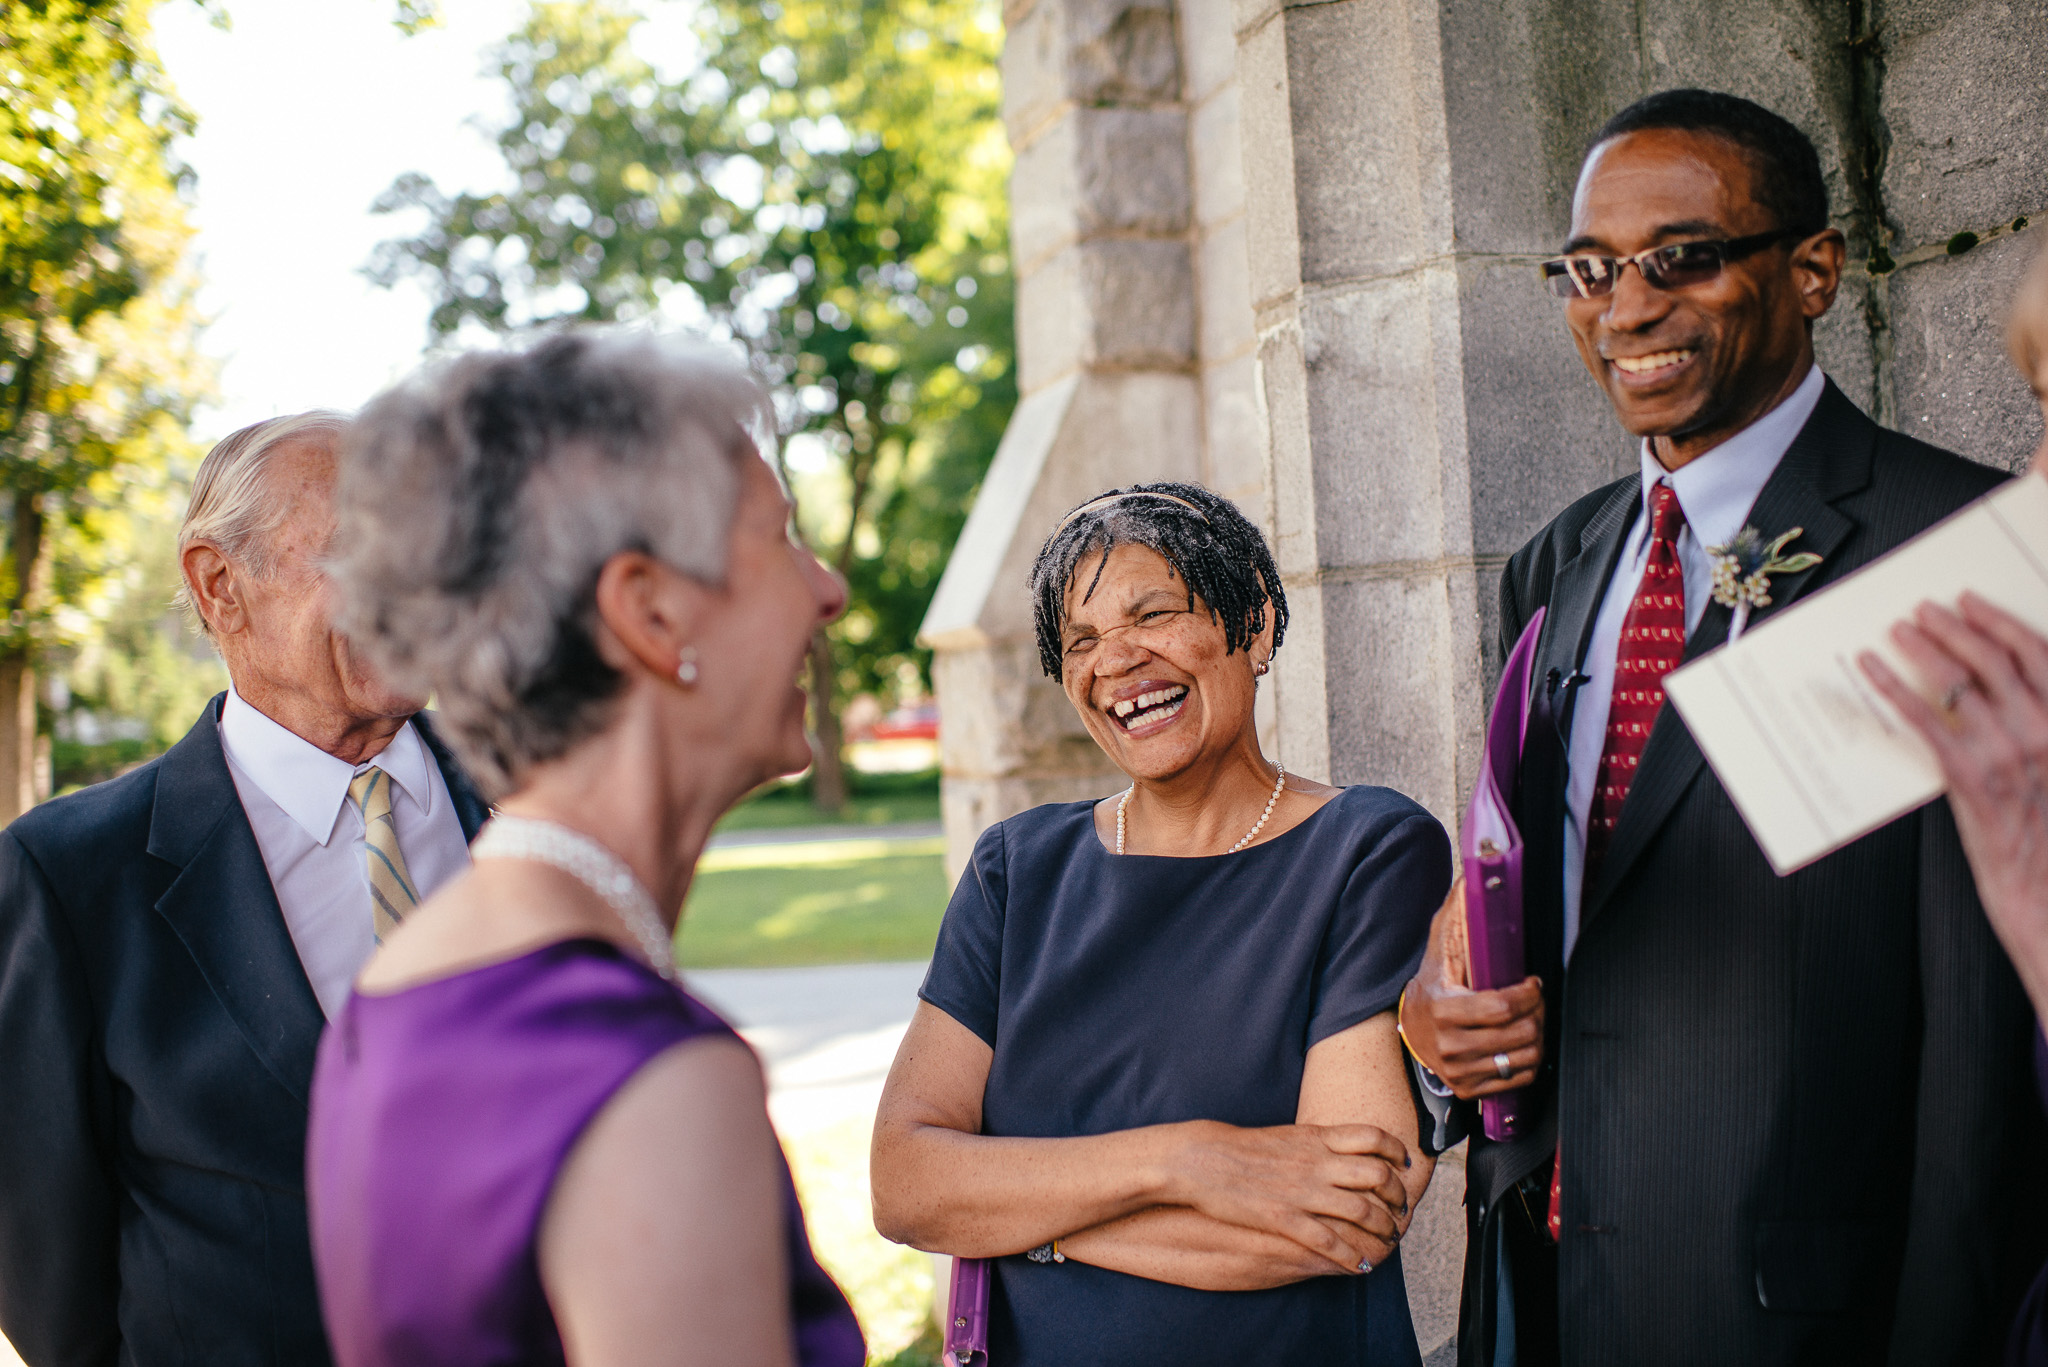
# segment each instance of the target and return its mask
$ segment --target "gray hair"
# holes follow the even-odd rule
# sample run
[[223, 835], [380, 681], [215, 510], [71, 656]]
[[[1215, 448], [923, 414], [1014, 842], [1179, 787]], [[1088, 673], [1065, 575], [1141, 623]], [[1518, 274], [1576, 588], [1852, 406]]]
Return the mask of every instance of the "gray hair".
[[197, 470], [176, 546], [182, 582], [174, 601], [210, 636], [211, 631], [182, 578], [183, 553], [193, 544], [208, 544], [257, 579], [268, 578], [276, 569], [274, 537], [289, 510], [268, 477], [274, 455], [286, 446], [313, 438], [337, 447], [349, 427], [349, 418], [341, 412], [321, 409], [273, 418], [243, 427], [214, 445]]
[[486, 796], [503, 795], [534, 764], [556, 757], [605, 726], [625, 678], [601, 658], [595, 641], [595, 585], [604, 562], [623, 551], [640, 550], [703, 582], [722, 583], [744, 459], [756, 457], [773, 430], [769, 398], [741, 366], [720, 354], [647, 335], [582, 331], [558, 335], [521, 351], [473, 353], [422, 373], [374, 399], [357, 419], [343, 457], [333, 558], [340, 626], [393, 686], [435, 698], [446, 737]]

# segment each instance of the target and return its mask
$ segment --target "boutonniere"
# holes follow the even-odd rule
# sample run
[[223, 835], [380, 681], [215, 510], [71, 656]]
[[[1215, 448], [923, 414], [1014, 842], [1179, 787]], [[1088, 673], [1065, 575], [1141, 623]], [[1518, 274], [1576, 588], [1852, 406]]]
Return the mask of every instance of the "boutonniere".
[[1752, 609], [1770, 605], [1771, 575], [1797, 573], [1821, 564], [1822, 556], [1807, 551], [1787, 556], [1783, 551], [1804, 532], [1797, 526], [1767, 543], [1759, 529], [1746, 525], [1728, 544], [1706, 548], [1713, 565], [1712, 599], [1734, 611], [1727, 641], [1734, 643], [1745, 629]]

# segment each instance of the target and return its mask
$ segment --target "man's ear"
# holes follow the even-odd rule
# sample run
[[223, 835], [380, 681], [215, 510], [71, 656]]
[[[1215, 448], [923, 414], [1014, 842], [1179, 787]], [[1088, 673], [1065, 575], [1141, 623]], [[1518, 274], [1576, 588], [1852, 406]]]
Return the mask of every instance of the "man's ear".
[[600, 633], [599, 649], [614, 667], [624, 667], [629, 659], [662, 678], [673, 678], [686, 651], [694, 646], [705, 608], [705, 588], [653, 557], [637, 550], [614, 554], [600, 569], [595, 594], [597, 612], [604, 631]]
[[1809, 322], [1819, 319], [1832, 305], [1839, 289], [1846, 259], [1846, 243], [1841, 231], [1830, 228], [1795, 245], [1791, 250], [1791, 267], [1803, 314]]
[[195, 608], [216, 638], [233, 635], [247, 628], [248, 621], [247, 607], [243, 600], [240, 572], [214, 545], [196, 541], [182, 550], [180, 567], [189, 596]]

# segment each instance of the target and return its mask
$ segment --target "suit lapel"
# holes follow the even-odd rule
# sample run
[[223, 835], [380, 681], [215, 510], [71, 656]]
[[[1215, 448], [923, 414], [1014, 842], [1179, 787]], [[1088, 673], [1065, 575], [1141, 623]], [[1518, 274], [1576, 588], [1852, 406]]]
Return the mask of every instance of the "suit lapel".
[[414, 725], [439, 767], [466, 839], [473, 841], [490, 814], [490, 809], [474, 789], [451, 752], [437, 734], [431, 713], [421, 712], [413, 717]]
[[[1868, 483], [1875, 426], [1829, 380], [1819, 405], [1765, 485], [1746, 520], [1768, 538], [1797, 526], [1804, 531], [1790, 551], [1811, 551], [1823, 557], [1821, 564], [1800, 574], [1774, 577], [1770, 587], [1771, 604], [1752, 612], [1751, 625], [1758, 625], [1837, 572], [1832, 557], [1857, 526], [1831, 503]], [[1673, 811], [1704, 765], [1703, 754], [1673, 707], [1663, 708], [1646, 745], [1597, 880], [1583, 900], [1582, 927], [1589, 923]], [[1730, 609], [1711, 602], [1687, 645], [1683, 660], [1688, 663], [1725, 643], [1733, 619]]]
[[1552, 579], [1547, 600], [1548, 610], [1532, 671], [1533, 713], [1548, 725], [1560, 753], [1547, 782], [1522, 790], [1518, 822], [1527, 839], [1533, 832], [1554, 832], [1560, 854], [1566, 811], [1566, 752], [1577, 690], [1562, 686], [1562, 681], [1579, 671], [1607, 584], [1641, 505], [1639, 477], [1621, 482], [1582, 530], [1577, 553], [1559, 567]]
[[229, 772], [219, 737], [220, 695], [183, 740], [160, 760], [147, 852], [181, 869], [156, 908], [178, 935], [221, 1004], [264, 1065], [303, 1104], [307, 1099], [318, 1039], [325, 1022], [284, 921], [260, 851]]
[[[1553, 669], [1563, 678], [1576, 672], [1583, 659], [1610, 577], [1642, 504], [1639, 476], [1620, 482], [1581, 532], [1579, 552], [1557, 570], [1548, 600], [1549, 611], [1539, 643], [1533, 671], [1540, 689]], [[1558, 715], [1559, 725], [1568, 728], [1572, 707], [1565, 701]]]

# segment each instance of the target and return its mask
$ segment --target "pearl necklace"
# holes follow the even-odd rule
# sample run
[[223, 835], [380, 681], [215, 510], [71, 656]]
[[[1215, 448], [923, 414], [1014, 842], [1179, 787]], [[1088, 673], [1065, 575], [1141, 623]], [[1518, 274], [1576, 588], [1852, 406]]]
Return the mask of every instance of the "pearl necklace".
[[[1250, 830], [1233, 845], [1227, 853], [1234, 854], [1248, 845], [1259, 833], [1267, 822], [1284, 787], [1285, 777], [1284, 766], [1276, 764], [1276, 783], [1260, 817]], [[1125, 791], [1118, 803], [1116, 814], [1116, 838], [1115, 853], [1120, 856], [1125, 855], [1126, 837], [1126, 807], [1134, 791], [1134, 786]]]
[[680, 976], [674, 961], [671, 934], [659, 914], [654, 899], [625, 863], [601, 843], [555, 822], [497, 815], [485, 827], [471, 847], [472, 858], [525, 859], [547, 864], [570, 874], [603, 899], [637, 941], [647, 965], [668, 981], [680, 985]]

